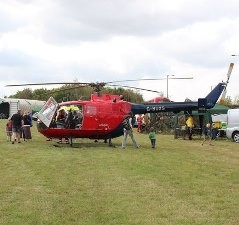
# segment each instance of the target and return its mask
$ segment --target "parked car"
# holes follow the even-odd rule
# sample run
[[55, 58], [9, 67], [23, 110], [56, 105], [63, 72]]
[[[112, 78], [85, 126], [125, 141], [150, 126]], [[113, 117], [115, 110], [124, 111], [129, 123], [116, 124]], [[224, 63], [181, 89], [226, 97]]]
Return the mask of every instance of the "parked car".
[[239, 143], [239, 109], [229, 109], [227, 115], [227, 125], [226, 134], [228, 138], [233, 140], [235, 142]]

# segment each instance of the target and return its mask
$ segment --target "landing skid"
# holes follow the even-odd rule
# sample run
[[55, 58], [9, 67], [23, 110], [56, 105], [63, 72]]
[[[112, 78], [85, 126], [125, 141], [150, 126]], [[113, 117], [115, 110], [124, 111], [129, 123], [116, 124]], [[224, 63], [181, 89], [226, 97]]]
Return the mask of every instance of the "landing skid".
[[[70, 136], [66, 138], [65, 137], [65, 141], [61, 140], [57, 141], [58, 144], [66, 144], [68, 145], [69, 143], [70, 147], [76, 147], [74, 146], [73, 145], [73, 138], [74, 137]], [[104, 143], [108, 143], [108, 147], [112, 147], [115, 148], [116, 146], [112, 143], [112, 139], [110, 138], [107, 139], [106, 140], [105, 138]], [[53, 146], [57, 147], [61, 147], [60, 145], [56, 145], [56, 144]], [[98, 142], [98, 140], [95, 140], [95, 142]]]

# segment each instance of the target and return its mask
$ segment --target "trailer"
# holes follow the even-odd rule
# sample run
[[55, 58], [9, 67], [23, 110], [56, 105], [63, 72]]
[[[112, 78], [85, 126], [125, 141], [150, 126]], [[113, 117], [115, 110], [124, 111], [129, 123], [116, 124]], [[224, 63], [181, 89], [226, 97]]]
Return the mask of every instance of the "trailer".
[[6, 118], [10, 117], [20, 109], [23, 112], [28, 111], [26, 112], [34, 113], [38, 111], [42, 108], [45, 103], [45, 101], [34, 100], [24, 99], [6, 98], [2, 99], [0, 99], [0, 117], [2, 118]]

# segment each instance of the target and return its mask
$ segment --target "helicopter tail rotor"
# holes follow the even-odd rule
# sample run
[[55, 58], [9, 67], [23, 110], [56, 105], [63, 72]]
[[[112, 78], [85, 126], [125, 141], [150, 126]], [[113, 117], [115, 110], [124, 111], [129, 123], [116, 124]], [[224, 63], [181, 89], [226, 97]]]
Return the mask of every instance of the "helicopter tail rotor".
[[227, 91], [226, 89], [229, 82], [230, 77], [234, 66], [234, 63], [230, 63], [229, 68], [227, 74], [227, 82], [226, 80], [224, 88], [220, 101], [219, 100], [220, 104], [224, 104], [225, 103], [225, 99], [226, 97]]

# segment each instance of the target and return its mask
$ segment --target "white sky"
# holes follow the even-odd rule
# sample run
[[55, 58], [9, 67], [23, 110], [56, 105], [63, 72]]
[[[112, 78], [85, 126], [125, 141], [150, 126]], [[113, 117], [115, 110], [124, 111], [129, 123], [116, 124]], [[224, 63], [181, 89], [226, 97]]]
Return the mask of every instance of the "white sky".
[[[219, 82], [226, 79], [229, 63], [234, 61], [235, 65], [229, 82], [227, 95], [233, 99], [239, 95], [239, 57], [231, 57], [232, 54], [239, 54], [239, 0], [223, 0], [219, 1], [209, 0], [83, 0], [0, 0], [0, 75], [1, 82], [0, 97], [16, 93], [17, 90], [23, 90], [24, 88], [5, 87], [6, 84], [15, 84], [45, 82], [71, 82], [75, 80], [82, 82], [104, 82], [118, 80], [149, 78], [163, 78], [174, 73], [175, 77], [195, 77], [191, 80], [169, 80], [169, 97], [175, 101], [184, 101], [185, 97], [195, 100], [200, 97], [205, 97], [211, 89]], [[124, 85], [135, 86], [160, 91], [166, 96], [166, 80], [159, 81], [146, 81], [123, 83]], [[158, 96], [156, 93], [142, 92], [145, 100]]]

